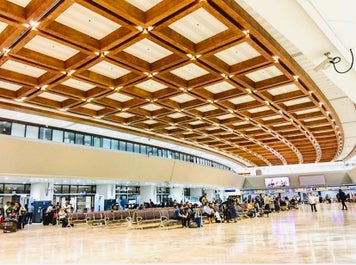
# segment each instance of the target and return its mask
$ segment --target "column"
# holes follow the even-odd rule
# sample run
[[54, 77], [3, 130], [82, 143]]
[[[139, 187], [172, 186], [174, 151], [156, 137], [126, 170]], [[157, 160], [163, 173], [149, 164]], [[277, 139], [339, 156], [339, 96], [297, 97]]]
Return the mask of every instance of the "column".
[[115, 184], [100, 184], [96, 186], [96, 192], [99, 196], [100, 195], [104, 196], [105, 199], [115, 199]]
[[48, 201], [46, 200], [53, 201], [54, 187], [53, 183], [31, 183], [30, 197], [30, 201]]
[[152, 200], [154, 204], [157, 204], [157, 191], [156, 186], [152, 185], [148, 185], [150, 186], [140, 186], [140, 195], [141, 203], [148, 202], [151, 200]]
[[174, 200], [172, 201], [176, 200], [179, 203], [184, 200], [184, 188], [182, 187], [171, 187], [170, 190], [170, 197]]
[[[94, 207], [95, 211], [102, 211], [107, 209], [111, 209], [112, 205], [116, 204], [115, 203], [115, 185], [113, 184], [100, 184], [96, 186], [96, 194], [94, 200]], [[104, 201], [107, 200], [106, 202]]]

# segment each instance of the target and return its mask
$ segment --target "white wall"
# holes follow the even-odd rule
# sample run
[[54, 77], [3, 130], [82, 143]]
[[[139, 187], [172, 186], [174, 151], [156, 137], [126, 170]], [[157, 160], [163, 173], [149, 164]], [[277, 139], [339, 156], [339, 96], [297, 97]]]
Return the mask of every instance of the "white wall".
[[[338, 172], [329, 172], [325, 173], [321, 172], [318, 174], [325, 175], [325, 178], [326, 186], [339, 186], [345, 184], [351, 184], [353, 183], [351, 179], [348, 175], [346, 171], [342, 171]], [[243, 186], [244, 189], [265, 189], [265, 181], [264, 183], [265, 176], [249, 176], [251, 177], [246, 177], [245, 182]], [[299, 175], [289, 175], [290, 179], [290, 188], [298, 188], [299, 186], [299, 178], [298, 180]], [[274, 177], [282, 176], [284, 175], [277, 175]], [[270, 177], [272, 176], [268, 176], [266, 177]]]
[[118, 180], [156, 182], [160, 183], [169, 181], [171, 183], [206, 185], [238, 188], [242, 186], [243, 182], [243, 177], [231, 172], [185, 162], [168, 159], [147, 156], [131, 153], [107, 150], [70, 144], [50, 142], [0, 135], [0, 144], [1, 148], [0, 159], [0, 176], [21, 176], [71, 178], [75, 178], [103, 180]]

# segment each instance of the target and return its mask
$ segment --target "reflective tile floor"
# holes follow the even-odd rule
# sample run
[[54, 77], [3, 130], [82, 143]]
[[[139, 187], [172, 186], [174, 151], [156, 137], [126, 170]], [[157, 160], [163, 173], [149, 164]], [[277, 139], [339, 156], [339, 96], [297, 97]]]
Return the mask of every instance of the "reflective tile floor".
[[222, 264], [227, 263], [234, 264], [243, 263], [266, 264], [356, 264], [356, 204], [348, 204], [349, 211], [342, 211], [339, 202], [331, 204], [317, 204], [318, 212], [311, 213], [309, 205], [302, 205], [299, 209], [270, 214], [269, 217], [261, 217], [250, 219], [243, 219], [235, 223], [220, 223], [206, 224], [201, 228], [178, 229], [162, 230], [158, 228], [139, 230], [129, 230], [123, 227], [119, 228], [89, 228], [84, 224], [76, 225], [72, 228], [65, 228], [35, 224], [15, 233], [0, 233], [0, 264], [118, 264], [123, 263], [140, 264], [144, 263], [159, 264]]

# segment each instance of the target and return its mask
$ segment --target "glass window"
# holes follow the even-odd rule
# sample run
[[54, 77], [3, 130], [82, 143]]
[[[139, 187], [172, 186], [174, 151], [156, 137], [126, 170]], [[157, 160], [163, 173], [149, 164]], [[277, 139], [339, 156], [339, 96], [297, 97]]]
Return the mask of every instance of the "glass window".
[[84, 143], [84, 135], [82, 134], [76, 133], [75, 136], [75, 144], [78, 144], [83, 145]]
[[64, 136], [64, 142], [69, 143], [74, 143], [75, 141], [74, 142], [75, 138], [75, 134], [73, 132], [69, 132], [65, 131]]
[[39, 127], [35, 126], [27, 125], [26, 128], [26, 138], [37, 139], [38, 139], [39, 135]]
[[91, 186], [85, 185], [81, 186], [78, 186], [78, 193], [91, 193]]
[[145, 145], [141, 145], [140, 153], [143, 154], [148, 154], [146, 153], [147, 149], [147, 146]]
[[164, 149], [163, 152], [163, 157], [168, 158], [168, 150]]
[[12, 126], [11, 135], [14, 136], [24, 137], [25, 133], [25, 125], [16, 123], [13, 123]]
[[127, 151], [126, 150], [126, 142], [124, 141], [120, 141], [120, 149], [119, 150]]
[[93, 139], [93, 146], [97, 147], [101, 147], [101, 138], [100, 137], [94, 136]]
[[69, 185], [62, 185], [62, 193], [66, 194], [70, 193], [69, 189]]
[[0, 132], [1, 134], [5, 134], [10, 135], [11, 131], [11, 123], [6, 121], [2, 121], [1, 123], [0, 121]]
[[111, 142], [111, 149], [114, 150], [119, 150], [119, 141], [118, 140], [112, 139]]
[[58, 193], [56, 194], [62, 193], [62, 185], [54, 185], [54, 192], [55, 194]]
[[39, 139], [48, 140], [52, 140], [52, 129], [44, 127], [40, 127], [39, 135]]
[[152, 149], [152, 154], [153, 156], [157, 156], [158, 155], [157, 152], [157, 148], [156, 147], [152, 147], [151, 151]]
[[21, 193], [25, 193], [25, 184], [14, 184], [6, 183], [4, 189], [4, 193], [7, 194]]
[[91, 142], [92, 136], [90, 135], [84, 135], [84, 145], [89, 146], [91, 146]]
[[63, 132], [64, 131], [60, 130], [53, 129], [52, 136], [52, 141], [59, 142], [63, 142]]
[[78, 193], [78, 186], [76, 185], [71, 185], [70, 188], [70, 193]]
[[103, 148], [108, 149], [110, 149], [110, 139], [106, 138], [103, 138]]
[[127, 142], [127, 151], [129, 152], [133, 152], [133, 143], [129, 142]]
[[140, 153], [140, 145], [136, 143], [134, 145], [134, 150], [132, 150], [136, 153]]

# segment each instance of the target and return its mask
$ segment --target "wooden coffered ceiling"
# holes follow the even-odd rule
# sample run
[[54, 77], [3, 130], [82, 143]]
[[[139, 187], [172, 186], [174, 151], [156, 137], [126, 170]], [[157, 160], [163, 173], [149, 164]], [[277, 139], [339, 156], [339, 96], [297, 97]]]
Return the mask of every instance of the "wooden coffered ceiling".
[[134, 129], [161, 139], [177, 140], [215, 152], [246, 166], [258, 166], [326, 162], [336, 159], [342, 150], [343, 136], [338, 118], [315, 84], [278, 43], [241, 8], [236, 1], [228, 0], [208, 0], [204, 1], [182, 0], [134, 0], [62, 1], [15, 0], [1, 2], [0, 10], [0, 107], [83, 121], [122, 130]]

